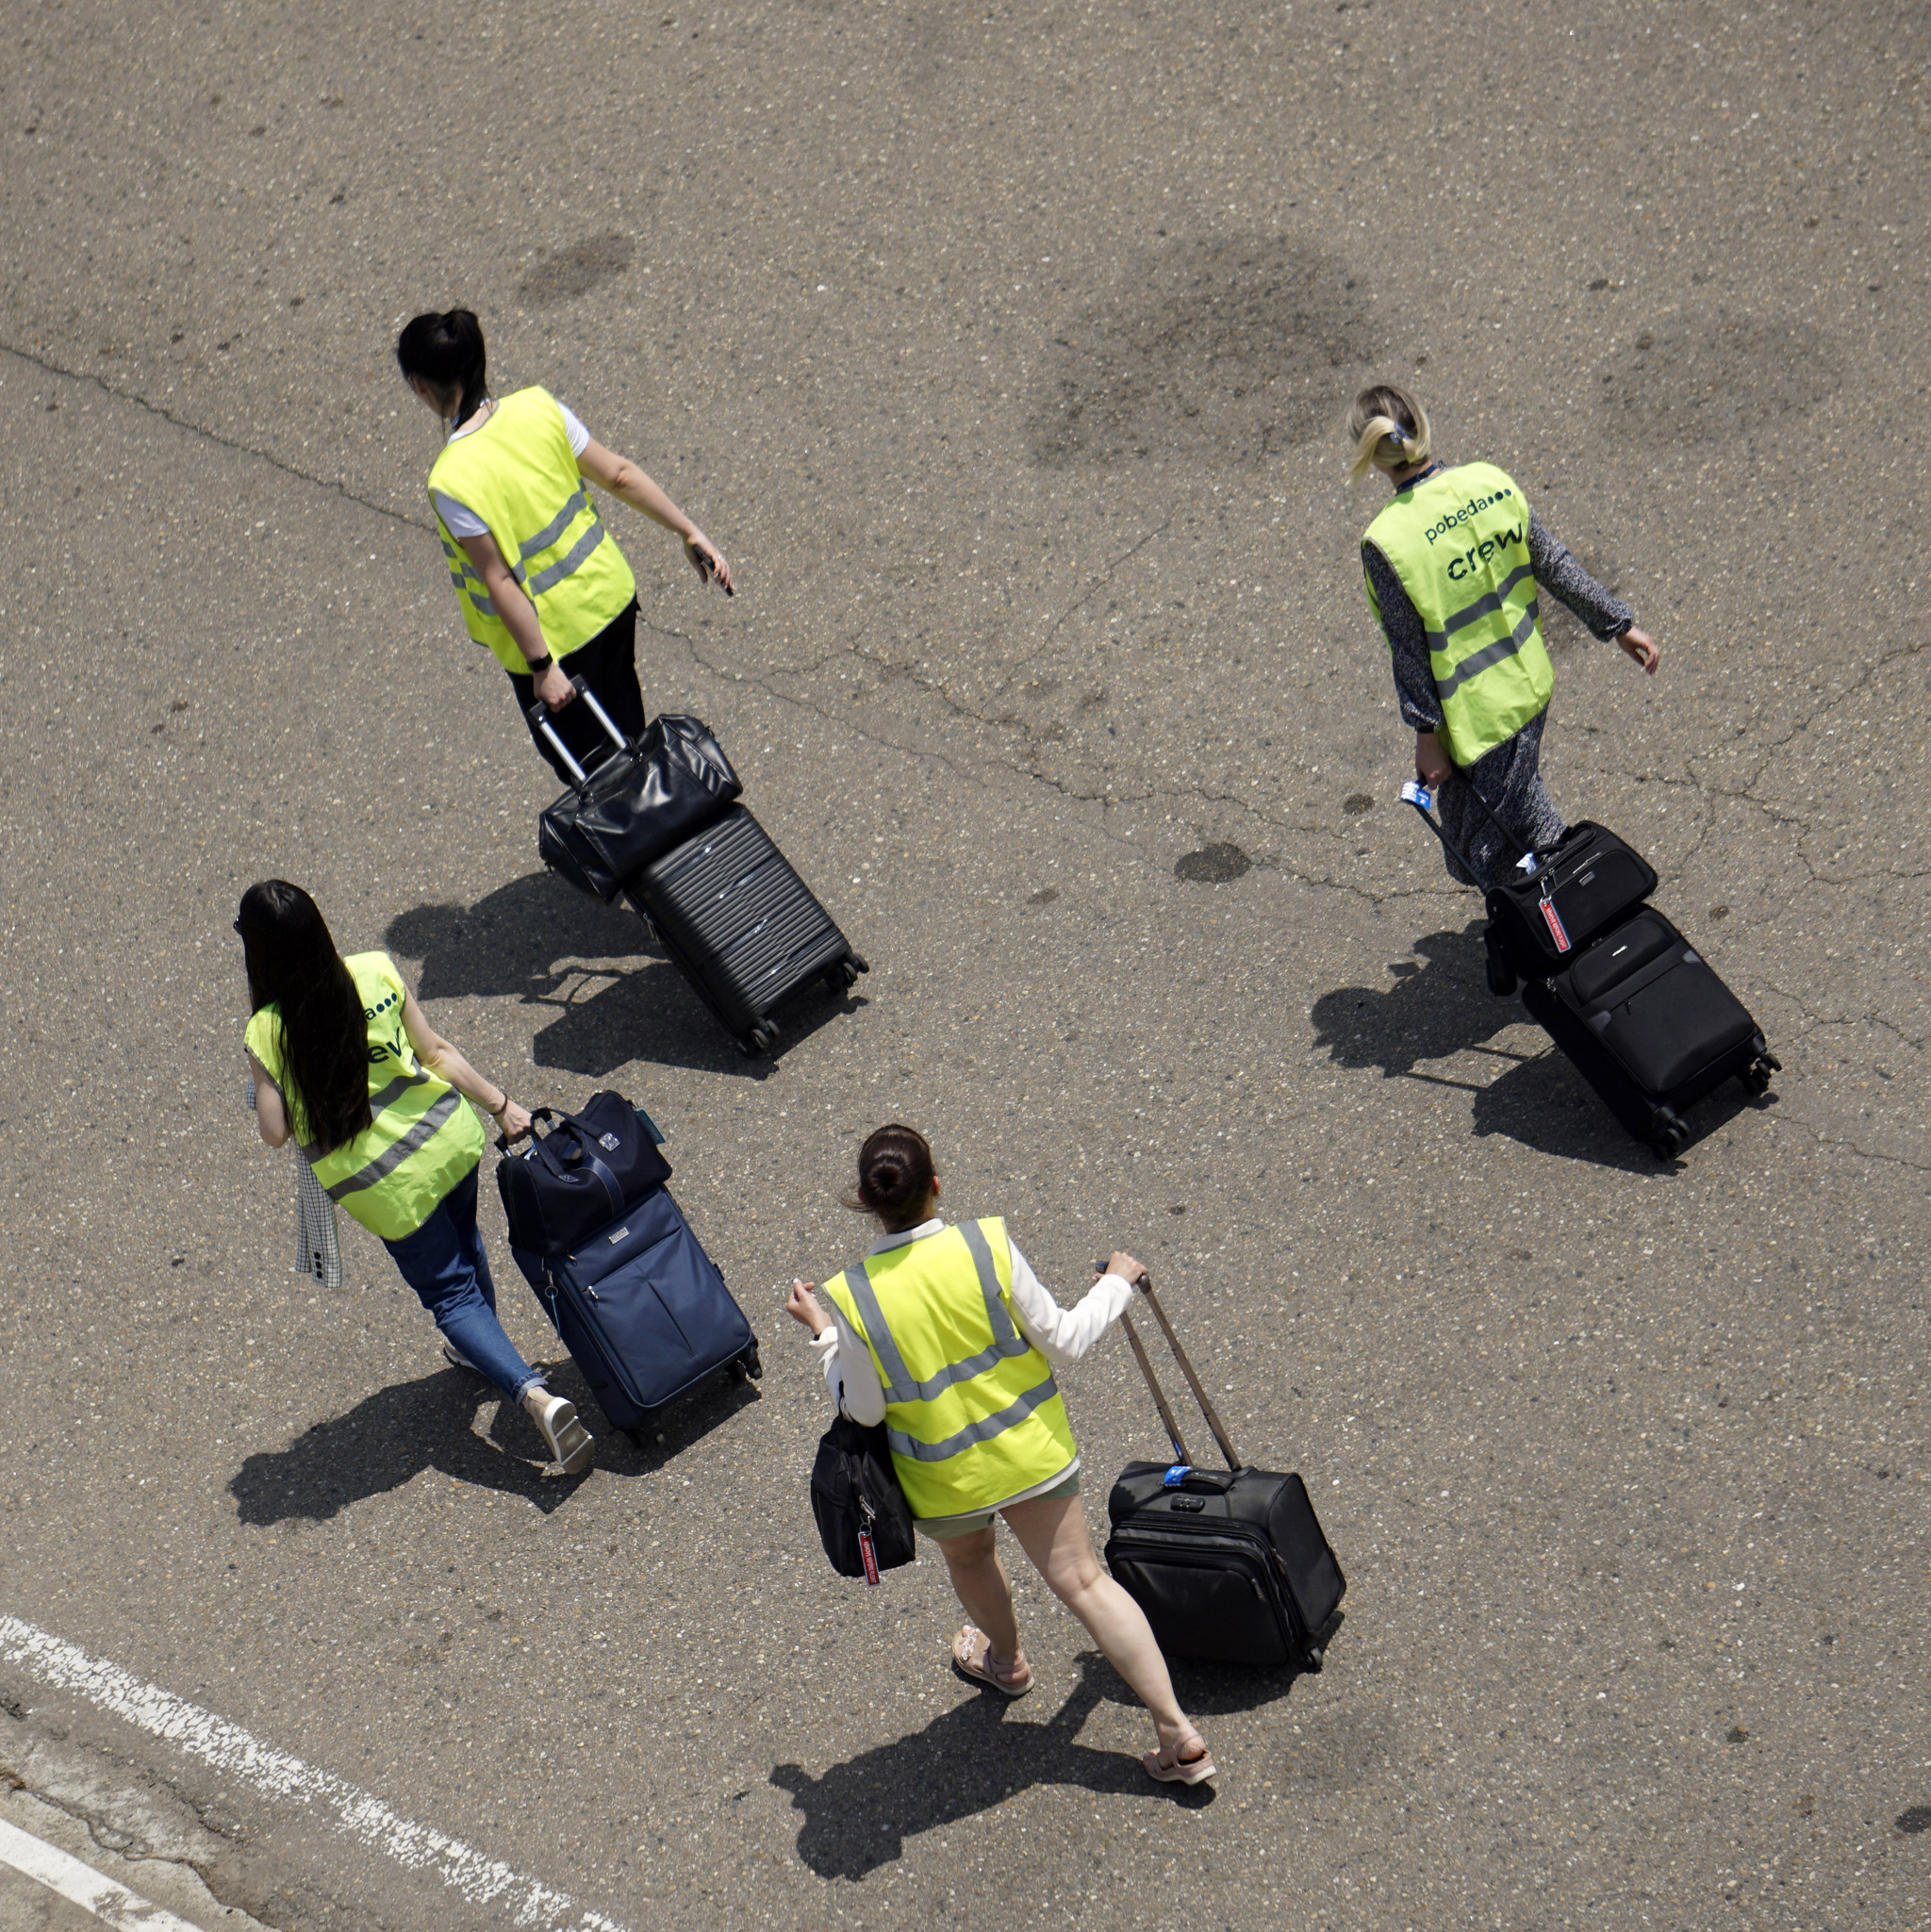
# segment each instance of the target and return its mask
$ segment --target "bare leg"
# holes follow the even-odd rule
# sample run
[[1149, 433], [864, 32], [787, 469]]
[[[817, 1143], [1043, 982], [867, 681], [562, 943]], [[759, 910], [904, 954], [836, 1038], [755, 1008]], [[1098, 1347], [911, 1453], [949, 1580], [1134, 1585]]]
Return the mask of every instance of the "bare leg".
[[1090, 1632], [1106, 1658], [1146, 1705], [1153, 1720], [1162, 1751], [1196, 1757], [1191, 1742], [1200, 1736], [1179, 1708], [1166, 1665], [1143, 1610], [1102, 1568], [1093, 1548], [1079, 1496], [1062, 1498], [1040, 1497], [1010, 1507], [1002, 1513], [1026, 1553], [1058, 1596]]
[[955, 1593], [974, 1624], [986, 1634], [989, 1641], [987, 1663], [998, 1672], [1011, 1669], [1019, 1660], [1019, 1642], [1010, 1584], [997, 1551], [995, 1530], [989, 1525], [985, 1529], [958, 1537], [939, 1540]]

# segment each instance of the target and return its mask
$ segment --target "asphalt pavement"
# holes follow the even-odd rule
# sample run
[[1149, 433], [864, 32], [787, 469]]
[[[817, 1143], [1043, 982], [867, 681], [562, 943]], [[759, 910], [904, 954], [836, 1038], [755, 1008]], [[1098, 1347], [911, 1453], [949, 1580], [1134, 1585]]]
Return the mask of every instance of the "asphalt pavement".
[[[1922, 11], [1850, 5], [919, 7], [788, 0], [718, 8], [19, 5], [0, 86], [0, 486], [13, 539], [0, 606], [12, 663], [5, 736], [0, 1410], [0, 1780], [85, 1824], [137, 1788], [183, 1823], [154, 1850], [268, 1926], [1081, 1924], [1911, 1928], [1931, 1917], [1931, 1695], [1926, 1693], [1926, 651], [1916, 614], [1925, 550], [1926, 26]], [[1143, 1775], [1144, 1718], [1035, 1578], [1017, 1579], [1040, 1693], [1008, 1709], [947, 1671], [957, 1610], [932, 1560], [867, 1593], [823, 1563], [803, 1487], [828, 1406], [778, 1285], [842, 1266], [867, 1237], [838, 1202], [865, 1131], [896, 1116], [932, 1136], [953, 1213], [999, 1213], [1062, 1300], [1115, 1245], [1147, 1260], [1247, 1458], [1304, 1473], [1349, 1580], [1320, 1676], [1176, 1671], [1224, 1775], [1181, 1796]], [[272, 874], [308, 885], [344, 947], [389, 949], [441, 1030], [526, 1103], [620, 1088], [667, 1128], [676, 1195], [764, 1337], [765, 1380], [688, 1402], [643, 1449], [602, 1427], [592, 1475], [550, 1478], [529, 1423], [454, 1369], [380, 1247], [346, 1222], [339, 1291], [291, 1272], [293, 1155], [262, 1149], [243, 1103], [239, 894]], [[1662, 646], [1655, 680], [1550, 612], [1557, 687], [1543, 765], [1556, 797], [1652, 857], [1659, 900], [1757, 1015], [1784, 1067], [1772, 1098], [1714, 1098], [1673, 1164], [1630, 1142], [1521, 1009], [1482, 988], [1478, 908], [1396, 799], [1409, 752], [1357, 562], [1380, 486], [1344, 487], [1345, 404], [1377, 376], [1420, 391], [1443, 454], [1494, 459]], [[422, 493], [437, 431], [394, 372], [396, 325], [458, 301], [482, 315], [499, 389], [540, 381], [666, 486], [730, 556], [741, 594], [705, 592], [653, 525], [609, 512], [639, 578], [646, 702], [710, 721], [763, 820], [872, 965], [851, 997], [800, 1006], [775, 1062], [743, 1059], [631, 918], [572, 896], [536, 859], [533, 817], [553, 792], [492, 662], [463, 638]], [[1114, 1470], [1163, 1445], [1118, 1341], [1065, 1378], [1096, 1522]], [[534, 1357], [561, 1352], [511, 1266], [487, 1171], [483, 1211], [510, 1333]], [[56, 1749], [87, 1757], [95, 1786], [30, 1773]]]

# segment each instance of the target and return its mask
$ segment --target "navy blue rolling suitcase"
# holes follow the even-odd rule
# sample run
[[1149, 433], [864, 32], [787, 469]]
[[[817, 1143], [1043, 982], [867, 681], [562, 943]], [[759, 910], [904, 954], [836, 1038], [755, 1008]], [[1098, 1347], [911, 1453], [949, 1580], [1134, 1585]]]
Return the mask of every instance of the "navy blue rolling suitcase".
[[723, 1371], [747, 1379], [763, 1375], [758, 1343], [751, 1325], [667, 1189], [660, 1186], [566, 1253], [544, 1255], [512, 1246], [512, 1252], [610, 1424], [636, 1436], [654, 1431], [658, 1411]]
[[758, 1341], [746, 1317], [664, 1184], [671, 1169], [660, 1151], [661, 1135], [646, 1115], [616, 1093], [594, 1094], [583, 1111], [559, 1120], [543, 1108], [553, 1129], [519, 1152], [499, 1137], [499, 1180], [514, 1258], [611, 1424], [639, 1438], [654, 1431], [657, 1412], [722, 1371], [751, 1379], [763, 1375]]

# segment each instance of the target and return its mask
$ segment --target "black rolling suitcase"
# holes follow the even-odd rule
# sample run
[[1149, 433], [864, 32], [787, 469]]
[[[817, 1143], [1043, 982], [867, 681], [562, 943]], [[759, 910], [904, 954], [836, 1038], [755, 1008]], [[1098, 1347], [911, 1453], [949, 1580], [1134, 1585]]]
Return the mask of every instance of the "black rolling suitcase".
[[[1731, 1077], [1760, 1097], [1780, 1066], [1749, 1012], [1668, 919], [1642, 901], [1657, 884], [1654, 870], [1610, 832], [1578, 823], [1550, 854], [1538, 853], [1523, 880], [1489, 889], [1489, 984], [1499, 996], [1513, 993], [1519, 976], [1524, 1004], [1631, 1134], [1665, 1159], [1674, 1159], [1689, 1138], [1682, 1113]], [[1430, 812], [1431, 795], [1411, 781], [1401, 792], [1445, 846], [1448, 840]]]
[[1346, 1583], [1300, 1477], [1244, 1466], [1145, 1275], [1138, 1282], [1230, 1467], [1225, 1472], [1196, 1469], [1130, 1315], [1121, 1322], [1173, 1446], [1172, 1463], [1129, 1463], [1109, 1496], [1110, 1535], [1103, 1555], [1114, 1577], [1145, 1611], [1164, 1655], [1222, 1663], [1317, 1670]]
[[695, 990], [748, 1053], [767, 1052], [781, 1038], [772, 1013], [816, 980], [839, 994], [869, 968], [750, 812], [740, 805], [730, 808], [719, 821], [646, 867], [630, 882], [625, 894], [648, 921]]
[[[640, 1439], [654, 1432], [659, 1410], [722, 1372], [754, 1379], [762, 1375], [758, 1339], [663, 1181], [670, 1170], [652, 1143], [649, 1157], [624, 1161], [632, 1135], [612, 1111], [628, 1106], [618, 1095], [602, 1094], [520, 1152], [499, 1138], [499, 1184], [509, 1223], [512, 1254], [610, 1423]], [[613, 1217], [586, 1215], [592, 1199], [602, 1203], [612, 1192], [620, 1205]]]
[[[587, 774], [566, 751], [539, 702], [528, 714], [572, 771], [575, 783], [539, 822], [539, 849], [551, 867], [581, 889], [606, 900], [619, 889], [703, 1001], [749, 1055], [771, 1051], [780, 1041], [775, 1011], [816, 982], [839, 994], [870, 969], [751, 813], [735, 802], [738, 784], [714, 737], [695, 719], [657, 719], [636, 748], [629, 746], [592, 696], [582, 693], [614, 742], [614, 751]], [[667, 726], [688, 727], [645, 755], [650, 734]], [[675, 830], [659, 842], [650, 834], [657, 823]], [[614, 890], [602, 889], [628, 864]]]

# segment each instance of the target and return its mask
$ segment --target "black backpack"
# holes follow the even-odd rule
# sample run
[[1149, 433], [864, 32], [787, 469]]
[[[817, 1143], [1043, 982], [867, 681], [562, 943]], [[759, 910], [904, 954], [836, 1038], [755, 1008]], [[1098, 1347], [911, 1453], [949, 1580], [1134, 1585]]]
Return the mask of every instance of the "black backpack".
[[884, 1426], [863, 1427], [840, 1412], [820, 1441], [810, 1481], [812, 1507], [825, 1552], [836, 1573], [878, 1584], [882, 1571], [916, 1561], [914, 1519], [893, 1467]]

